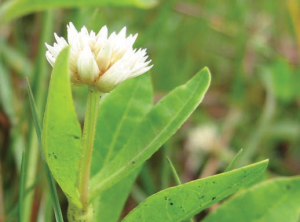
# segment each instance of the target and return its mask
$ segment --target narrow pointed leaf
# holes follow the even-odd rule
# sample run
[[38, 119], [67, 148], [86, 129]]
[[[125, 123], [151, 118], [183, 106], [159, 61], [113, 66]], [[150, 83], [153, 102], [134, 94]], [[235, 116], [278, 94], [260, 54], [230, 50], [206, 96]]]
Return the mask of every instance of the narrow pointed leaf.
[[[125, 218], [122, 222], [136, 222], [145, 221], [168, 222], [177, 222], [186, 221], [198, 213], [233, 193], [244, 185], [248, 184], [264, 172], [269, 161], [267, 160], [225, 173], [197, 180], [164, 190], [149, 197], [131, 212]], [[222, 220], [214, 220], [217, 221], [224, 221]]]
[[227, 172], [231, 170], [232, 170], [235, 165], [235, 164], [242, 154], [243, 153], [243, 149], [241, 149], [236, 155], [234, 158], [225, 170], [225, 172]]
[[81, 155], [81, 130], [79, 122], [78, 122], [72, 98], [69, 76], [68, 58], [69, 56], [69, 47], [67, 47], [61, 51], [56, 61], [52, 72], [47, 101], [43, 124], [42, 139], [42, 144], [46, 160], [51, 171], [54, 177], [70, 201], [79, 206], [80, 206], [80, 203], [76, 187], [79, 162]]
[[42, 159], [43, 164], [47, 178], [47, 181], [49, 186], [51, 199], [53, 204], [53, 207], [56, 219], [57, 222], [63, 222], [63, 219], [61, 210], [57, 193], [56, 189], [56, 185], [52, 175], [48, 166], [46, 162], [42, 148], [41, 133], [41, 126], [39, 122], [38, 114], [36, 108], [34, 99], [28, 78], [27, 81], [27, 90], [29, 98], [30, 106], [31, 111], [38, 140], [39, 147]]
[[229, 222], [238, 222], [242, 221], [247, 222], [254, 222], [252, 221], [261, 222], [295, 222], [299, 219], [300, 205], [300, 176], [295, 176], [297, 177], [273, 179], [256, 185], [255, 186], [241, 192], [232, 198], [225, 202], [216, 210], [203, 220], [203, 222], [212, 222], [216, 221]]
[[19, 188], [19, 192], [18, 209], [18, 222], [20, 222], [22, 221], [23, 209], [24, 190], [25, 188], [25, 165], [26, 167], [25, 160], [25, 153], [23, 150], [22, 156], [21, 171], [21, 175]]
[[91, 197], [93, 197], [112, 186], [130, 174], [139, 167], [156, 152], [167, 139], [175, 133], [197, 107], [202, 100], [210, 82], [210, 75], [209, 70], [206, 68], [201, 71], [186, 84], [175, 89], [153, 107], [149, 113], [145, 117], [136, 129], [126, 145], [116, 156], [116, 157], [97, 174], [91, 179]]

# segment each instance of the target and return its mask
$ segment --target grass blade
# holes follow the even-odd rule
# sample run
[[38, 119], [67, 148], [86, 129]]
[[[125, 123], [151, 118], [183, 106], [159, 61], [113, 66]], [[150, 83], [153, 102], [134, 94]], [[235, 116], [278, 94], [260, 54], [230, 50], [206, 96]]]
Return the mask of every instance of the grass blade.
[[178, 175], [174, 166], [171, 161], [168, 157], [166, 157], [170, 166], [173, 176], [177, 185], [181, 185], [181, 181]]
[[24, 193], [25, 183], [25, 165], [26, 167], [25, 160], [25, 152], [23, 151], [22, 157], [21, 172], [21, 176], [19, 189], [19, 193], [18, 210], [18, 222], [20, 222], [22, 221], [21, 217], [22, 219], [23, 202]]
[[[182, 184], [177, 172], [172, 162], [171, 161], [168, 157], [166, 157], [169, 164], [174, 178], [177, 185], [181, 185]], [[187, 221], [189, 222], [193, 222], [194, 221], [193, 218], [191, 218]]]
[[43, 161], [42, 161], [45, 168], [48, 183], [49, 183], [51, 198], [53, 202], [54, 211], [56, 219], [57, 222], [63, 222], [63, 219], [57, 194], [54, 180], [53, 179], [52, 175], [45, 160], [42, 148], [41, 137], [41, 127], [39, 122], [34, 100], [33, 96], [28, 79], [26, 77], [27, 83], [27, 89], [30, 103], [30, 107], [31, 109], [35, 127], [38, 139], [39, 147], [42, 158]]
[[241, 156], [243, 152], [243, 149], [241, 149], [234, 158], [224, 172], [228, 172], [228, 171], [232, 170], [236, 163], [236, 162]]

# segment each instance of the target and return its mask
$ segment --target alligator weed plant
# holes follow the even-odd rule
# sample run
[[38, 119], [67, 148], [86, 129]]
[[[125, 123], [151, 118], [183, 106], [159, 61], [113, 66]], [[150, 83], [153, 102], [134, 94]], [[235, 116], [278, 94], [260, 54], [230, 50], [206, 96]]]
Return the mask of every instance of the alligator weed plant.
[[[208, 69], [204, 68], [185, 84], [173, 90], [157, 103], [153, 104], [150, 76], [146, 73], [152, 66], [145, 49], [134, 49], [133, 46], [138, 34], [126, 36], [126, 26], [118, 33], [113, 32], [109, 36], [107, 26], [103, 27], [98, 33], [90, 32], [84, 27], [78, 32], [71, 22], [67, 27], [67, 40], [54, 34], [56, 41], [53, 46], [47, 45], [46, 58], [53, 67], [42, 128], [39, 124], [29, 84], [28, 86], [32, 111], [49, 184], [56, 220], [63, 221], [62, 215], [55, 188], [55, 180], [68, 199], [68, 208], [67, 217], [69, 222], [98, 221], [108, 222], [117, 220], [134, 182], [138, 175], [144, 162], [152, 156], [182, 125], [198, 106], [201, 102], [210, 84], [210, 73]], [[193, 216], [252, 182], [263, 173], [267, 165], [267, 160], [238, 169], [232, 170], [239, 153], [224, 173], [182, 184], [170, 160], [169, 161], [177, 186], [166, 189], [149, 197], [128, 214], [122, 221], [126, 222], [141, 221], [192, 221]], [[72, 98], [71, 85], [79, 86], [88, 85], [88, 93], [84, 123], [82, 132], [76, 114]], [[108, 219], [105, 212], [112, 212]]]

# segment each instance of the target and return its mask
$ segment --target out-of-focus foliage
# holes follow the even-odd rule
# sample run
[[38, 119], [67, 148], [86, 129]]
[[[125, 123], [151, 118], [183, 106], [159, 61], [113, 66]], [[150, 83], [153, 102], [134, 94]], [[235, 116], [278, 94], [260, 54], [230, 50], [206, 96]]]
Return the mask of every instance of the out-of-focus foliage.
[[[11, 5], [11, 10], [16, 6], [20, 11], [10, 11], [17, 14], [6, 14], [7, 23], [0, 25], [0, 187], [0, 219], [5, 218], [12, 221], [16, 217], [22, 149], [31, 154], [30, 163], [34, 166], [27, 175], [33, 179], [25, 191], [25, 204], [34, 220], [39, 217], [41, 221], [52, 221], [48, 217], [39, 215], [51, 215], [52, 208], [43, 178], [44, 173], [40, 170], [39, 155], [30, 147], [37, 147], [26, 91], [24, 76], [29, 77], [40, 116], [43, 116], [49, 81], [50, 65], [45, 63], [38, 68], [39, 61], [46, 61], [42, 54], [38, 57], [38, 53], [45, 52], [44, 42], [53, 40], [52, 27], [58, 35], [66, 37], [66, 24], [72, 21], [78, 29], [84, 25], [97, 32], [103, 25], [107, 25], [110, 32], [120, 30], [125, 24], [129, 33], [139, 33], [135, 47], [147, 47], [154, 66], [151, 70], [151, 75], [156, 103], [167, 92], [184, 83], [202, 67], [208, 66], [212, 74], [212, 84], [203, 103], [182, 127], [144, 167], [125, 207], [122, 216], [126, 215], [132, 208], [151, 194], [175, 184], [165, 156], [170, 156], [183, 183], [201, 177], [205, 177], [224, 171], [237, 152], [243, 147], [244, 151], [237, 163], [238, 166], [266, 158], [270, 159], [267, 177], [281, 175], [288, 176], [300, 174], [300, 50], [300, 25], [294, 22], [300, 17], [299, 8], [300, 4], [295, 0], [281, 1], [277, 0], [253, 1], [226, 0], [221, 3], [213, 1], [179, 0], [161, 1], [153, 8], [143, 9], [133, 6], [122, 7], [115, 4], [99, 5], [85, 5], [85, 1], [80, 1], [80, 7], [75, 8], [61, 9], [57, 4], [52, 11], [35, 13], [9, 20], [24, 13], [34, 12], [39, 5], [30, 4], [22, 9], [18, 4], [29, 2], [4, 0], [0, 4], [1, 11], [6, 10], [3, 5]], [[78, 117], [82, 121], [84, 116], [86, 95], [86, 87], [73, 88], [76, 109]], [[62, 209], [66, 209], [66, 201], [61, 194]], [[196, 217], [202, 219], [207, 211]], [[32, 209], [32, 205], [41, 207]], [[2, 19], [6, 16], [1, 12]], [[43, 4], [43, 9], [49, 8]], [[31, 195], [31, 201], [26, 199]], [[45, 30], [49, 31], [44, 37]]]
[[239, 193], [228, 201], [226, 202], [219, 208], [202, 221], [207, 222], [222, 221], [226, 222], [228, 221], [232, 222], [245, 221], [257, 221], [266, 222], [270, 221], [279, 222], [283, 221], [290, 222], [297, 221], [299, 216], [300, 194], [299, 186], [300, 184], [300, 177], [293, 177], [289, 178], [283, 178], [271, 180], [257, 185], [251, 188]]

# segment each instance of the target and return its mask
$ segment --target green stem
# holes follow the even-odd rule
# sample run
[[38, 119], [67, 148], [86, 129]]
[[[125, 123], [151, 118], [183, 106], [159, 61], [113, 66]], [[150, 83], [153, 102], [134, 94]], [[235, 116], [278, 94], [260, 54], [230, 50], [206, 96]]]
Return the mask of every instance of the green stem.
[[99, 101], [101, 93], [97, 90], [91, 87], [90, 86], [88, 94], [86, 112], [85, 116], [83, 134], [82, 141], [83, 153], [81, 163], [80, 163], [78, 187], [80, 193], [80, 197], [83, 208], [83, 210], [86, 210], [88, 206], [88, 196], [89, 184], [90, 170], [92, 158], [93, 147], [94, 145], [95, 131], [98, 113]]

